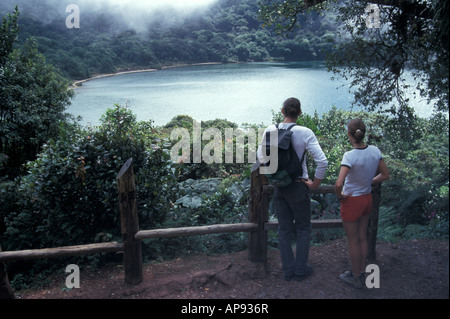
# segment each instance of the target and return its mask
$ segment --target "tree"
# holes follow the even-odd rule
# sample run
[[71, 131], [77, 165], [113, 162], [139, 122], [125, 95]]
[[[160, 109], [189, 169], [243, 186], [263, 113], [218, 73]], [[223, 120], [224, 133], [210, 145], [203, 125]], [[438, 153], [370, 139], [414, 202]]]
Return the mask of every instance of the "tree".
[[[340, 24], [339, 33], [340, 37], [327, 59], [328, 68], [336, 74], [351, 80], [351, 87], [354, 91], [355, 103], [362, 104], [370, 110], [380, 110], [389, 111], [404, 119], [413, 119], [413, 112], [409, 107], [405, 91], [408, 87], [404, 81], [405, 71], [410, 71], [415, 79], [416, 91], [434, 105], [436, 111], [448, 112], [449, 86], [448, 82], [449, 70], [449, 56], [448, 52], [449, 38], [449, 0], [432, 0], [428, 1], [412, 0], [379, 0], [375, 1], [365, 0], [356, 1], [308, 0], [263, 0], [260, 4], [259, 15], [265, 26], [274, 26], [279, 33], [288, 33], [298, 26], [299, 18], [312, 11], [337, 11], [337, 19]], [[380, 27], [374, 29], [371, 18], [378, 14], [379, 9]]]
[[57, 73], [55, 68], [47, 64], [43, 56], [38, 52], [36, 43], [30, 38], [22, 48], [13, 49], [18, 37], [18, 24], [19, 12], [16, 6], [15, 12], [3, 18], [0, 30], [0, 155], [5, 159], [0, 164], [6, 166], [6, 174], [13, 176], [19, 172], [20, 166], [29, 160], [33, 160], [43, 144], [50, 138], [58, 134], [60, 123], [66, 119], [65, 108], [69, 103], [73, 93], [68, 89], [67, 82]]
[[18, 41], [18, 9], [16, 6], [15, 14], [11, 16], [10, 14], [3, 18], [2, 23], [0, 29], [0, 70], [2, 70], [2, 75], [4, 66], [7, 60], [7, 57], [13, 48], [13, 44]]

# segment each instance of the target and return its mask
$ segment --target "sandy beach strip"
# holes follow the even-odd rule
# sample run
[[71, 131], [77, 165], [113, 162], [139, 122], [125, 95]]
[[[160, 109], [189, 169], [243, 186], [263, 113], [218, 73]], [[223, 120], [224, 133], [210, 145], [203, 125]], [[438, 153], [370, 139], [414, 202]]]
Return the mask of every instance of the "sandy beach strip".
[[81, 87], [84, 83], [93, 80], [120, 75], [127, 74], [139, 73], [150, 72], [154, 72], [169, 69], [181, 67], [192, 66], [213, 65], [218, 65], [223, 64], [220, 62], [208, 62], [204, 63], [184, 64], [173, 65], [169, 66], [165, 66], [160, 69], [141, 69], [137, 70], [125, 71], [115, 73], [103, 74], [97, 75], [90, 78], [85, 79], [77, 81], [74, 81], [71, 86], [71, 88], [77, 88]]

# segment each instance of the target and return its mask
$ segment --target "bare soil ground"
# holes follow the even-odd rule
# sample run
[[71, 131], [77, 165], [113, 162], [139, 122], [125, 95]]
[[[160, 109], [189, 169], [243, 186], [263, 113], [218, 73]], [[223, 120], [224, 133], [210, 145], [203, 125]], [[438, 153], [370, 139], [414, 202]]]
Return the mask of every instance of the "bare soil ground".
[[170, 261], [144, 265], [144, 281], [136, 286], [125, 285], [122, 265], [112, 265], [96, 270], [82, 269], [80, 279], [81, 288], [69, 290], [65, 287], [65, 278], [54, 278], [51, 286], [39, 290], [16, 292], [16, 299], [251, 299], [255, 300], [266, 299], [449, 299], [449, 252], [448, 241], [416, 240], [394, 244], [380, 242], [377, 246], [377, 259], [370, 262], [378, 265], [380, 269], [380, 288], [366, 288], [359, 290], [344, 285], [339, 279], [339, 274], [350, 268], [347, 241], [343, 238], [320, 247], [311, 247], [310, 256], [310, 263], [315, 269], [315, 274], [301, 282], [293, 281], [287, 282], [283, 280], [280, 259], [278, 250], [269, 250], [267, 264], [257, 264], [248, 261], [246, 251], [219, 256], [191, 255]]

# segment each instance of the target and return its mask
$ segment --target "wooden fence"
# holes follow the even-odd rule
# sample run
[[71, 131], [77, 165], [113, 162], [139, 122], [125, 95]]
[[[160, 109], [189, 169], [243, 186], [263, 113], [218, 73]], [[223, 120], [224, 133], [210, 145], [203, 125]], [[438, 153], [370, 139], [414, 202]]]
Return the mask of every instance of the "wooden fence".
[[[139, 230], [139, 222], [136, 201], [136, 193], [132, 159], [130, 159], [124, 165], [118, 175], [117, 179], [121, 225], [122, 243], [113, 242], [43, 249], [3, 252], [0, 246], [0, 298], [13, 298], [12, 291], [9, 284], [4, 262], [44, 258], [52, 258], [110, 252], [123, 252], [123, 259], [125, 278], [126, 283], [136, 285], [142, 282], [142, 270], [143, 266], [142, 257], [141, 241], [150, 238], [164, 238], [224, 233], [249, 232], [248, 243], [248, 256], [250, 261], [266, 263], [267, 259], [267, 235], [269, 230], [276, 230], [279, 224], [275, 221], [269, 221], [269, 208], [270, 198], [273, 193], [273, 187], [267, 184], [266, 178], [257, 171], [252, 172], [249, 205], [249, 223], [211, 225], [207, 226], [149, 230]], [[368, 258], [375, 258], [375, 253], [380, 197], [380, 187], [374, 187], [373, 192], [373, 209], [367, 232], [368, 236], [369, 250]], [[329, 220], [312, 220], [312, 229], [335, 228], [342, 228], [342, 222], [339, 218]], [[334, 193], [334, 186], [321, 186], [317, 189], [311, 193]]]

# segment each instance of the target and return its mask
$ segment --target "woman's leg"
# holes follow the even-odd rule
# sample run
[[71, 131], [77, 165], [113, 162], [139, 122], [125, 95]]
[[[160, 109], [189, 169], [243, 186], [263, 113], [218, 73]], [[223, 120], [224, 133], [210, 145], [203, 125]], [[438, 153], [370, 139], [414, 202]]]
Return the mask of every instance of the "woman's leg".
[[369, 221], [369, 216], [363, 216], [355, 222], [349, 222], [343, 221], [343, 225], [347, 236], [349, 247], [350, 257], [352, 265], [352, 270], [355, 275], [360, 275], [358, 274], [365, 271], [365, 267], [367, 256], [368, 250], [366, 234]]
[[368, 251], [367, 235], [366, 237], [368, 226], [369, 220], [369, 216], [362, 216], [359, 220], [359, 231], [360, 253], [360, 262], [359, 267], [361, 272], [365, 272], [366, 263]]
[[361, 247], [360, 242], [360, 224], [359, 220], [355, 222], [349, 222], [343, 221], [343, 226], [347, 236], [349, 248], [350, 258], [352, 266], [352, 273], [358, 276], [361, 270], [360, 267], [362, 255]]

